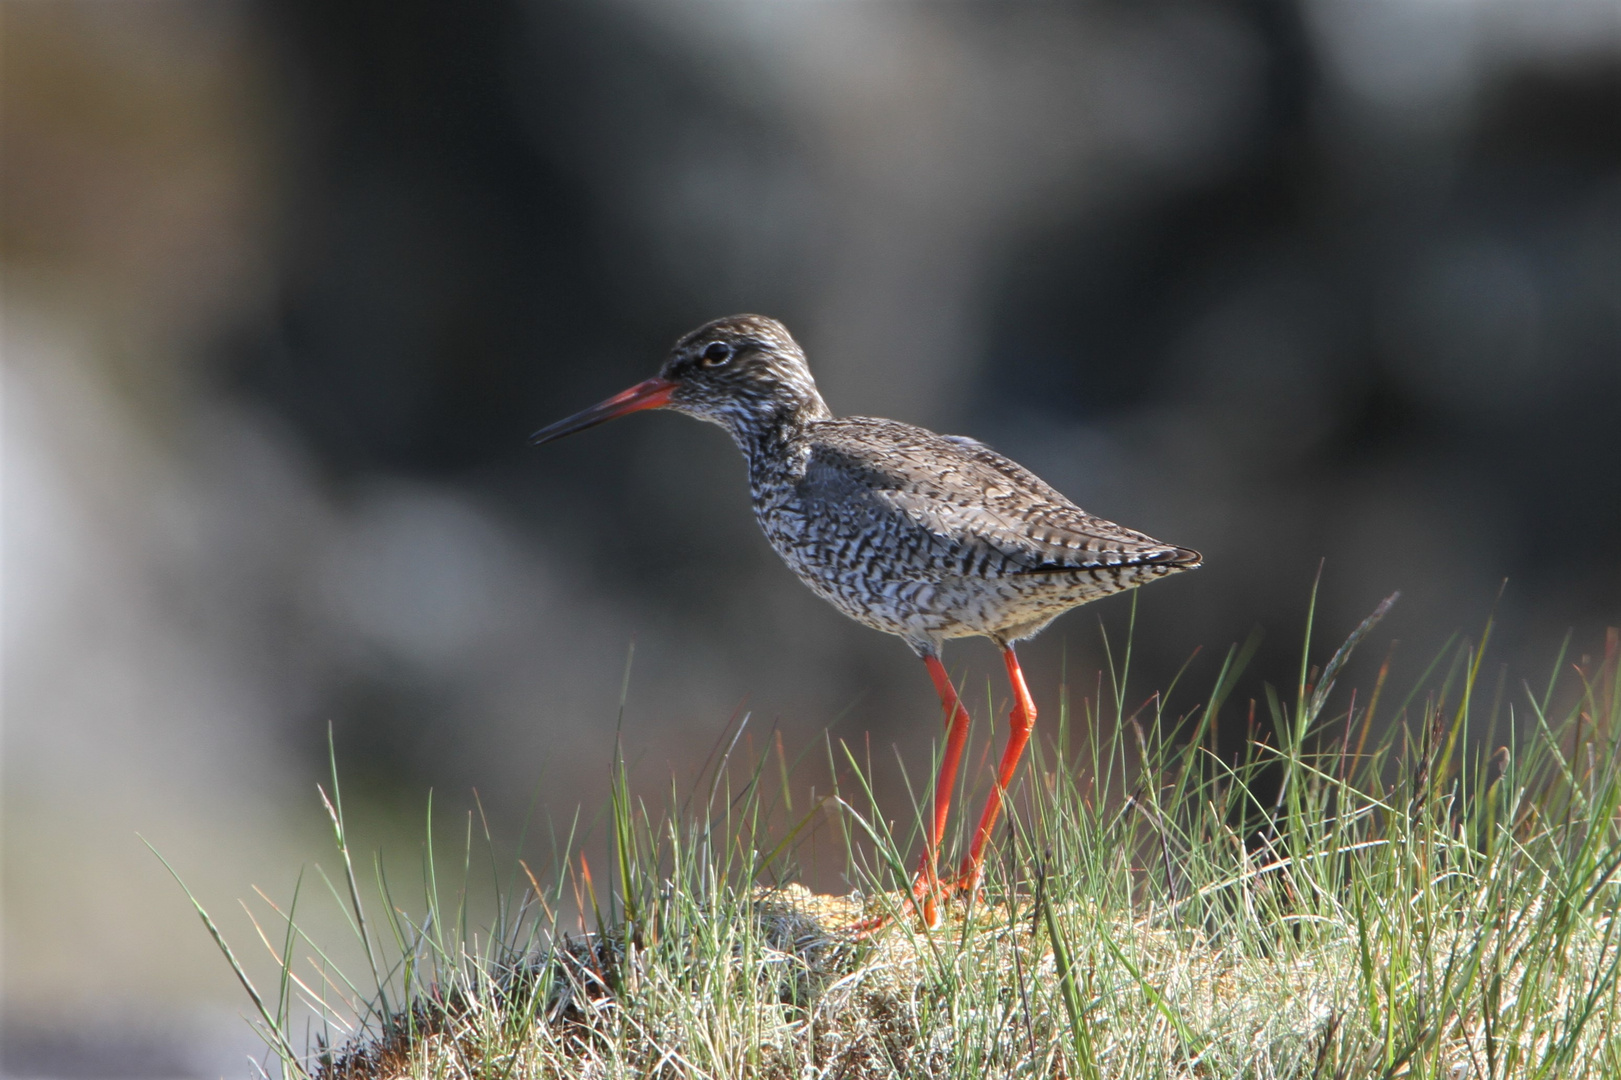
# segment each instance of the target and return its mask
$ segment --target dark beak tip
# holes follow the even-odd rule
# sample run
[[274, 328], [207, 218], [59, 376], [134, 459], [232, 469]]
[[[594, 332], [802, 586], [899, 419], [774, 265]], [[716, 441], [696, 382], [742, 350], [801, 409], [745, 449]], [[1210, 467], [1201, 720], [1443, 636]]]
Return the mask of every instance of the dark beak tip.
[[636, 385], [598, 404], [534, 432], [529, 438], [529, 445], [539, 446], [633, 412], [663, 407], [668, 401], [675, 388], [675, 383], [662, 378], [653, 378]]

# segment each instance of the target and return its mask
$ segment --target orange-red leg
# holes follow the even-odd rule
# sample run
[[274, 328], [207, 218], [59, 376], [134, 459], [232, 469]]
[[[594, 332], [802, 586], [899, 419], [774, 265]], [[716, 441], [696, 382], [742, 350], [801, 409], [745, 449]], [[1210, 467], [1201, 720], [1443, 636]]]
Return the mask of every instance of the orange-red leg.
[[998, 818], [1005, 793], [1010, 786], [1035, 722], [1037, 713], [1012, 646], [1007, 644], [1002, 650], [1014, 698], [1013, 707], [1010, 714], [1010, 734], [999, 768], [996, 784], [989, 796], [969, 851], [957, 873], [954, 885], [972, 895], [977, 889], [981, 878], [984, 850]]
[[[1006, 790], [1010, 787], [1038, 714], [1012, 646], [1003, 646], [1003, 654], [1014, 698], [1010, 719], [1010, 734], [998, 771], [996, 784], [988, 797], [968, 854], [951, 880], [942, 884], [938, 872], [939, 851], [945, 836], [951, 796], [971, 721], [938, 657], [924, 657], [945, 711], [946, 744], [933, 795], [933, 813], [908, 908], [920, 911], [927, 926], [939, 925], [938, 902], [947, 893], [965, 892], [972, 896], [980, 883], [985, 848], [999, 815]], [[884, 916], [856, 924], [861, 933], [869, 932], [888, 922]]]
[[[915, 909], [922, 913], [926, 925], [933, 927], [940, 922], [937, 902], [944, 891], [938, 875], [939, 851], [945, 835], [951, 797], [970, 726], [970, 718], [940, 660], [933, 655], [924, 659], [941, 701], [945, 716], [946, 745], [933, 793], [933, 813], [924, 840], [924, 848], [908, 902], [902, 908], [902, 916]], [[890, 917], [881, 915], [859, 921], [853, 928], [861, 935], [873, 932], [888, 923]]]
[[969, 731], [970, 718], [940, 660], [934, 656], [924, 656], [925, 662], [940, 698], [945, 715], [946, 741], [942, 761], [933, 792], [933, 818], [925, 843], [913, 889], [914, 900], [923, 902], [926, 921], [932, 925], [937, 922], [934, 901], [939, 885], [938, 868], [939, 852], [945, 836], [951, 798], [961, 757]]

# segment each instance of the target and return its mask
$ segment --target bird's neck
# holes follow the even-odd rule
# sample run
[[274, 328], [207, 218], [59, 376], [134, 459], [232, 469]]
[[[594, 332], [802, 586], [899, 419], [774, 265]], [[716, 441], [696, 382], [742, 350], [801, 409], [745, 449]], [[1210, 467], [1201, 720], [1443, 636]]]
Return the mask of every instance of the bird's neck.
[[748, 462], [752, 474], [784, 463], [783, 458], [807, 426], [817, 421], [832, 418], [832, 413], [814, 390], [809, 396], [773, 403], [767, 409], [730, 419], [725, 425]]

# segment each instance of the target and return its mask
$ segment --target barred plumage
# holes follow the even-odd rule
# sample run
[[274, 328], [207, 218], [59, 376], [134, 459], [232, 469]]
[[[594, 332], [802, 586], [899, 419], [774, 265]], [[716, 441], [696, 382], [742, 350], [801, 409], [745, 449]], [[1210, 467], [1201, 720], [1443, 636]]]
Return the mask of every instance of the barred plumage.
[[755, 513], [772, 546], [807, 585], [856, 620], [903, 638], [921, 655], [937, 653], [944, 639], [982, 634], [1002, 644], [1033, 635], [1058, 615], [1074, 606], [1198, 564], [1199, 555], [1086, 513], [1016, 463], [971, 440], [943, 436], [892, 420], [855, 417], [812, 420], [789, 431], [779, 452], [749, 455]]

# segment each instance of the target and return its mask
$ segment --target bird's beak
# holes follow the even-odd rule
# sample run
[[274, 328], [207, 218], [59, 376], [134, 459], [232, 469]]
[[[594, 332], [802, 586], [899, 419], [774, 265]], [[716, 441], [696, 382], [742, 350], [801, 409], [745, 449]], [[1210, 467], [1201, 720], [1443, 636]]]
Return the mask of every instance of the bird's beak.
[[531, 443], [538, 446], [636, 411], [664, 407], [678, 384], [673, 381], [658, 376], [644, 381], [596, 405], [541, 429], [531, 436]]

